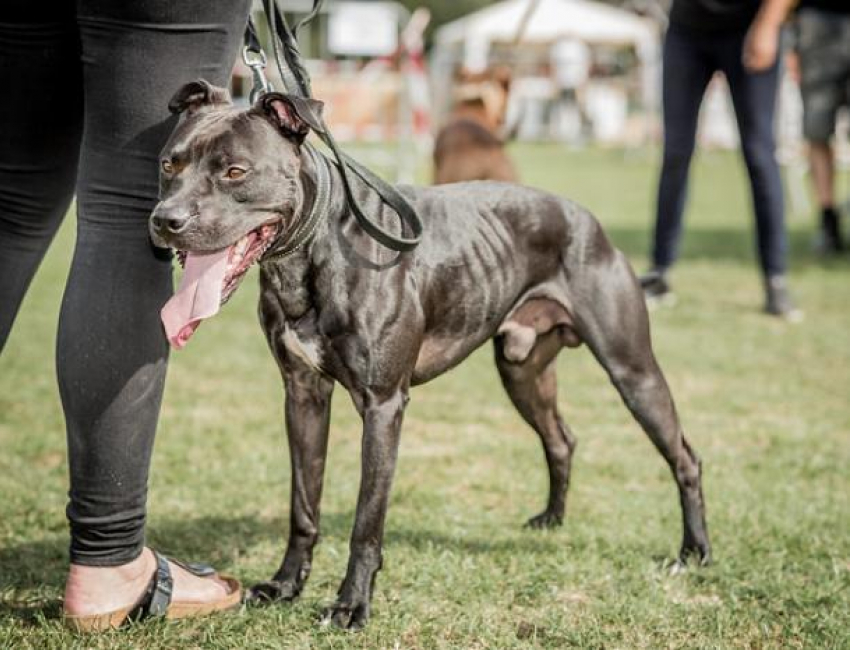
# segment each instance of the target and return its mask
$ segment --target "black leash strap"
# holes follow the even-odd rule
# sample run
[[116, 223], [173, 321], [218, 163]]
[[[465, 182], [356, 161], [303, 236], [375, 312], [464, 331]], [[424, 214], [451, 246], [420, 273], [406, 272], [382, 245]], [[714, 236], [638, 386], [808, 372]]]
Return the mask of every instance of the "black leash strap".
[[303, 59], [298, 44], [297, 35], [301, 28], [312, 20], [319, 12], [324, 0], [313, 0], [313, 7], [310, 13], [295, 25], [294, 30], [290, 29], [284, 13], [280, 9], [276, 0], [263, 0], [263, 6], [269, 28], [271, 41], [276, 63], [288, 93], [304, 97], [312, 97], [310, 78], [303, 63]]
[[[373, 172], [341, 151], [321, 116], [311, 109], [308, 102], [297, 100], [312, 98], [309, 74], [304, 66], [297, 39], [298, 31], [319, 13], [324, 0], [314, 0], [311, 12], [291, 29], [276, 0], [262, 0], [270, 33], [275, 61], [286, 89], [299, 116], [308, 123], [330, 150], [333, 155], [340, 174], [348, 205], [362, 229], [380, 244], [392, 250], [402, 252], [411, 250], [419, 244], [423, 228], [421, 220], [406, 198], [394, 187], [379, 177]], [[396, 212], [404, 230], [405, 225], [412, 236], [400, 237], [389, 232], [365, 214], [360, 207], [354, 194], [350, 176], [351, 171], [378, 194], [383, 202]], [[254, 73], [254, 87], [251, 93], [251, 103], [261, 94], [271, 89], [259, 66], [260, 61], [265, 65], [265, 56], [258, 40], [255, 27], [249, 17], [245, 38], [243, 57]], [[256, 68], [249, 60], [257, 62]]]

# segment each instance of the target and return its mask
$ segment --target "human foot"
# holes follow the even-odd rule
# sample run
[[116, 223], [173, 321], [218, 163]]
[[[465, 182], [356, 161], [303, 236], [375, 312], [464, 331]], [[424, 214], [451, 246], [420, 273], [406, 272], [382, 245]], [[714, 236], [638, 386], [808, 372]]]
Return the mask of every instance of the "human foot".
[[845, 248], [841, 233], [841, 215], [832, 207], [825, 207], [821, 213], [821, 227], [815, 241], [815, 249], [820, 253], [826, 255], [835, 254], [843, 252]]
[[792, 298], [785, 277], [780, 275], [775, 275], [767, 278], [765, 285], [765, 312], [770, 315], [776, 316], [792, 323], [800, 323], [804, 318], [804, 312], [796, 306]]
[[671, 306], [675, 304], [676, 298], [663, 270], [654, 269], [639, 277], [639, 281], [643, 290], [647, 306], [651, 309], [660, 306]]
[[[139, 557], [127, 564], [115, 567], [96, 567], [72, 564], [67, 578], [64, 601], [64, 614], [72, 616], [92, 616], [110, 613], [131, 607], [140, 601], [150, 583], [156, 569], [157, 563], [152, 551], [146, 547]], [[174, 582], [172, 601], [180, 603], [216, 603], [231, 594], [231, 587], [218, 577], [201, 577], [189, 572], [178, 564], [169, 562]]]

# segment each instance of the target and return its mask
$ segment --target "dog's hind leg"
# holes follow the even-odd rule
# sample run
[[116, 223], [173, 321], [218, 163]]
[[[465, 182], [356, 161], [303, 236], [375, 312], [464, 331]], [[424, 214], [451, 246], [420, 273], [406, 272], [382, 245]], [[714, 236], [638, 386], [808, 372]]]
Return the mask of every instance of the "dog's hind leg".
[[705, 518], [705, 509], [701, 483], [701, 463], [684, 437], [671, 393], [651, 347], [649, 320], [641, 289], [624, 256], [601, 238], [596, 254], [603, 258], [595, 264], [586, 265], [580, 276], [573, 278], [576, 300], [574, 305], [577, 331], [606, 371], [626, 405], [669, 465], [678, 486], [683, 517], [684, 534], [680, 554], [680, 561], [696, 554], [702, 563], [710, 562], [710, 549]]
[[[549, 528], [561, 525], [564, 515], [566, 495], [569, 483], [572, 454], [576, 445], [576, 440], [558, 412], [556, 401], [557, 396], [555, 359], [563, 344], [557, 329], [535, 337], [531, 349], [522, 360], [513, 361], [515, 349], [522, 346], [522, 332], [518, 331], [509, 331], [494, 339], [495, 358], [502, 382], [512, 402], [524, 419], [538, 434], [543, 446], [549, 473], [549, 495], [547, 505], [544, 511], [528, 520], [526, 525], [533, 528]], [[512, 341], [511, 337], [520, 337], [518, 341]], [[526, 332], [529, 337], [535, 334]]]
[[313, 549], [318, 539], [320, 507], [329, 428], [331, 398], [334, 385], [333, 381], [295, 361], [283, 372], [286, 393], [285, 416], [291, 466], [291, 499], [289, 540], [283, 561], [272, 580], [253, 586], [247, 594], [247, 601], [258, 603], [293, 600], [300, 594], [310, 573]]

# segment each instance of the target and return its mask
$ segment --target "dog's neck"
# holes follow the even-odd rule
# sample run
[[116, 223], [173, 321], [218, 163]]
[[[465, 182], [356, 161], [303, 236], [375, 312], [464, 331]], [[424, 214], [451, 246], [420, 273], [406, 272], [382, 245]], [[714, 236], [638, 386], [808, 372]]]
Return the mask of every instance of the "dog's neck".
[[[316, 203], [317, 172], [316, 165], [326, 165], [331, 187], [330, 198], [310, 238], [304, 245], [284, 256], [263, 261], [261, 265], [261, 283], [273, 288], [271, 299], [277, 301], [288, 319], [296, 320], [315, 307], [314, 301], [330, 306], [339, 303], [339, 289], [346, 284], [348, 276], [359, 269], [378, 270], [392, 267], [401, 262], [404, 256], [385, 247], [362, 229], [348, 205], [340, 171], [327, 159], [302, 151], [301, 184], [304, 197], [296, 221], [301, 223]], [[398, 217], [390, 210], [385, 210], [377, 195], [364, 184], [353, 178], [353, 189], [357, 199], [384, 228], [392, 232], [398, 225]], [[329, 292], [336, 295], [332, 298], [322, 295]]]
[[[312, 269], [327, 256], [329, 234], [337, 223], [345, 216], [346, 206], [339, 173], [335, 166], [320, 153], [303, 148], [301, 154], [300, 184], [303, 195], [301, 206], [293, 220], [293, 225], [284, 232], [279, 246], [273, 247], [278, 250], [286, 250], [287, 240], [302, 227], [310, 228], [309, 235], [300, 246], [282, 255], [275, 255], [275, 249], [261, 264], [261, 281], [276, 286], [284, 302], [282, 306], [288, 317], [296, 319], [312, 308]], [[327, 183], [327, 197], [322, 195], [321, 183]], [[309, 226], [311, 219], [315, 219], [313, 225]]]
[[304, 147], [301, 151], [301, 168], [299, 173], [301, 194], [300, 204], [288, 225], [282, 228], [275, 241], [263, 258], [263, 264], [292, 255], [300, 249], [308, 247], [315, 235], [321, 221], [325, 219], [331, 205], [333, 178], [330, 162], [312, 147]]

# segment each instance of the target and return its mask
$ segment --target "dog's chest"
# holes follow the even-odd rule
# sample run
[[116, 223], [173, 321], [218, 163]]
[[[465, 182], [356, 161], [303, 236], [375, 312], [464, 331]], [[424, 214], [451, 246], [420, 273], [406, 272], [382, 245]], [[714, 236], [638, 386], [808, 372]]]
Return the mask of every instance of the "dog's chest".
[[316, 371], [323, 371], [322, 364], [322, 349], [321, 340], [317, 333], [307, 331], [292, 325], [285, 321], [279, 335], [280, 341], [288, 354], [298, 359]]
[[293, 278], [282, 269], [275, 269], [276, 272], [264, 272], [261, 276], [261, 294], [260, 311], [262, 323], [276, 356], [280, 357], [284, 355], [293, 360], [298, 360], [312, 369], [323, 372], [323, 349], [321, 337], [318, 330], [317, 316], [312, 306], [303, 278]]

